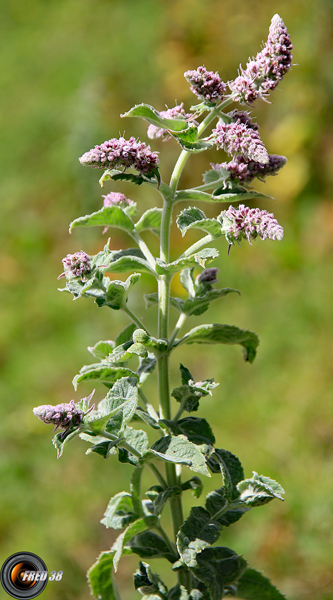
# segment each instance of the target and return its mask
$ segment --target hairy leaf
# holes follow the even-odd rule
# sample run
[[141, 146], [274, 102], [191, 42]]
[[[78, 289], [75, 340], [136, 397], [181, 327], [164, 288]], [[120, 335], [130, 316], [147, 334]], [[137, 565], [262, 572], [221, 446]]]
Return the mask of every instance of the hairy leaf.
[[197, 446], [188, 440], [185, 436], [180, 435], [178, 436], [167, 436], [154, 443], [150, 450], [158, 457], [168, 462], [172, 462], [185, 465], [194, 471], [207, 476], [211, 476], [206, 465], [205, 458], [202, 452], [205, 448]]
[[180, 117], [175, 119], [167, 118], [163, 117], [157, 110], [148, 104], [142, 103], [143, 104], [136, 105], [127, 112], [120, 116], [125, 117], [140, 117], [149, 123], [154, 125], [157, 127], [169, 130], [176, 132], [188, 129], [188, 125], [186, 121]]
[[140, 561], [139, 565], [139, 569], [135, 572], [134, 577], [134, 585], [135, 589], [139, 591], [143, 595], [148, 596], [146, 595], [156, 594], [159, 598], [166, 599], [167, 597], [167, 589], [166, 587], [157, 574], [152, 573], [149, 564]]
[[100, 521], [106, 528], [121, 529], [128, 526], [132, 522], [137, 519], [138, 516], [134, 510], [133, 502], [131, 494], [124, 492], [120, 492], [111, 499], [104, 514], [104, 518]]
[[240, 482], [237, 485], [237, 489], [240, 495], [239, 500], [244, 503], [253, 507], [260, 506], [269, 502], [275, 498], [279, 499], [283, 501], [284, 499], [282, 495], [285, 493], [283, 488], [276, 481], [262, 475], [259, 475], [255, 472], [253, 472], [253, 477]]
[[124, 273], [130, 271], [136, 270], [136, 271], [152, 273], [155, 275], [155, 272], [150, 265], [140, 250], [136, 248], [131, 248], [123, 250], [115, 251], [111, 252], [110, 258], [108, 259], [107, 266], [107, 270], [114, 273]]
[[175, 345], [186, 343], [204, 343], [213, 344], [217, 343], [228, 344], [239, 344], [243, 346], [245, 355], [245, 360], [252, 363], [256, 355], [256, 350], [259, 344], [259, 338], [255, 333], [245, 330], [240, 329], [237, 327], [228, 325], [212, 324], [200, 325], [191, 330], [179, 341], [174, 344]]
[[182, 490], [184, 491], [188, 490], [192, 490], [192, 492], [195, 498], [199, 498], [203, 490], [203, 486], [202, 482], [199, 477], [195, 476], [194, 477], [187, 481], [181, 484]]
[[88, 347], [89, 352], [96, 358], [103, 359], [107, 358], [112, 352], [114, 348], [114, 342], [110, 340], [105, 340], [107, 341], [100, 341], [96, 343], [93, 347]]
[[110, 226], [119, 228], [128, 232], [132, 232], [134, 229], [134, 224], [131, 218], [125, 213], [123, 209], [115, 205], [115, 206], [104, 207], [98, 211], [88, 215], [75, 219], [70, 225], [69, 232], [71, 233], [72, 229], [76, 227], [86, 227], [97, 226], [110, 227]]
[[132, 342], [132, 338], [134, 330], [136, 329], [136, 325], [133, 323], [131, 323], [116, 337], [115, 342], [115, 347], [117, 347], [128, 342]]
[[199, 140], [198, 135], [198, 128], [194, 125], [190, 125], [187, 129], [178, 133], [170, 132], [172, 135], [185, 150], [189, 152], [201, 152], [210, 148], [213, 146], [213, 142], [205, 140]]
[[133, 553], [138, 554], [142, 558], [166, 558], [169, 562], [174, 563], [178, 558], [177, 553], [173, 554], [163, 538], [152, 531], [147, 531], [137, 535], [130, 540], [126, 545], [130, 548]]
[[77, 427], [73, 432], [73, 430], [69, 430], [62, 432], [57, 433], [53, 438], [52, 440], [52, 444], [53, 444], [57, 451], [57, 458], [59, 459], [62, 455], [65, 447], [69, 441], [70, 441], [78, 435], [79, 435], [80, 431], [81, 431], [81, 427]]
[[120, 600], [120, 598], [118, 590], [113, 579], [113, 574], [112, 567], [114, 555], [114, 551], [110, 551], [106, 552], [102, 552], [99, 556], [97, 560], [88, 571], [87, 576], [91, 592], [97, 600]]
[[189, 516], [182, 525], [177, 536], [177, 547], [180, 555], [184, 563], [189, 567], [194, 567], [197, 565], [196, 556], [206, 547], [211, 545], [217, 541], [220, 535], [221, 527], [220, 522], [212, 520], [208, 511], [204, 508], [200, 506], [198, 507], [192, 507]]
[[228, 548], [222, 547], [214, 547], [212, 548], [205, 548], [201, 553], [197, 555], [197, 567], [191, 569], [198, 580], [202, 582], [207, 586], [210, 593], [211, 600], [221, 600], [224, 594], [225, 586], [232, 584], [239, 578], [246, 568], [247, 564], [244, 559]]
[[199, 229], [211, 234], [214, 238], [218, 238], [222, 235], [221, 230], [221, 224], [215, 219], [207, 218], [204, 212], [196, 207], [191, 207], [186, 209], [185, 209], [178, 215], [177, 220], [177, 225], [181, 232], [183, 236], [190, 229]]
[[218, 257], [219, 253], [215, 248], [206, 248], [186, 257], [181, 258], [169, 264], [165, 263], [159, 259], [157, 259], [156, 264], [156, 270], [158, 274], [172, 274], [189, 267], [199, 265], [205, 268], [206, 264]]
[[135, 230], [140, 233], [145, 230], [151, 230], [158, 235], [160, 234], [160, 230], [162, 213], [162, 209], [156, 207], [149, 209], [143, 214], [139, 220], [135, 225]]
[[72, 383], [76, 391], [79, 383], [83, 381], [96, 380], [102, 383], [107, 387], [112, 388], [112, 387], [116, 381], [124, 377], [130, 376], [134, 378], [138, 376], [128, 368], [111, 366], [103, 362], [101, 363], [93, 364], [82, 367], [79, 374], [75, 376]]
[[122, 555], [124, 547], [133, 537], [144, 531], [153, 527], [157, 524], [158, 520], [156, 517], [145, 517], [135, 521], [128, 526], [125, 530], [116, 540], [113, 545], [112, 549], [115, 553], [113, 558], [113, 562], [114, 570], [117, 571], [119, 561]]
[[204, 295], [198, 296], [192, 298], [188, 298], [183, 304], [181, 308], [181, 312], [183, 312], [189, 316], [191, 315], [195, 315], [197, 316], [202, 314], [209, 308], [209, 304], [213, 301], [221, 298], [231, 293], [235, 293], [240, 294], [238, 290], [231, 288], [224, 288], [219, 290], [213, 289], [207, 291]]

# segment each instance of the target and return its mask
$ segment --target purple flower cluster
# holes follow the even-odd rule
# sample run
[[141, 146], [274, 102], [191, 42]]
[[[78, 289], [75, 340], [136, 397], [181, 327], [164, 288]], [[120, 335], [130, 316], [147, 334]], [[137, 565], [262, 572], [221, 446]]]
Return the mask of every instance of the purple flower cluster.
[[228, 115], [232, 118], [230, 123], [219, 121], [215, 129], [213, 129], [213, 133], [217, 147], [221, 148], [231, 155], [241, 155], [248, 161], [252, 160], [266, 165], [269, 161], [267, 150], [260, 138], [258, 131], [258, 126], [252, 122], [248, 114], [243, 112], [234, 111]]
[[47, 424], [56, 424], [55, 430], [60, 427], [66, 430], [79, 425], [83, 421], [84, 413], [75, 406], [74, 400], [71, 400], [70, 403], [64, 403], [53, 406], [54, 405], [42, 405], [35, 408], [33, 410], [34, 415]]
[[184, 76], [191, 85], [191, 91], [201, 100], [211, 103], [216, 103], [221, 100], [225, 94], [226, 86], [221, 80], [220, 75], [216, 72], [208, 71], [203, 65], [194, 70], [185, 71]]
[[128, 206], [135, 205], [133, 201], [129, 199], [123, 194], [122, 193], [110, 192], [109, 194], [101, 196], [104, 198], [103, 204], [105, 206], [103, 207], [118, 206], [121, 208], [124, 208]]
[[262, 180], [269, 175], [276, 175], [279, 170], [285, 165], [287, 161], [286, 157], [278, 155], [268, 155], [269, 161], [266, 165], [255, 161], [248, 161], [242, 156], [238, 155], [234, 157], [232, 161], [219, 164], [210, 165], [215, 169], [225, 168], [229, 173], [229, 178], [232, 182], [237, 181], [241, 183], [250, 183], [255, 178]]
[[[164, 111], [160, 111], [159, 113], [161, 117], [171, 119], [183, 118], [188, 119], [192, 117], [192, 115], [186, 113], [183, 107], [183, 102], [181, 104], [171, 108]], [[166, 140], [170, 138], [168, 130], [158, 127], [152, 124], [150, 124], [148, 128], [147, 134], [150, 139], [156, 139], [161, 137]]]
[[149, 146], [142, 142], [138, 141], [133, 137], [128, 140], [122, 137], [118, 138], [113, 138], [100, 145], [97, 145], [92, 149], [81, 156], [79, 160], [82, 165], [89, 166], [96, 168], [107, 168], [111, 169], [118, 168], [125, 170], [132, 167], [144, 175], [150, 175], [157, 168], [159, 160], [157, 152], [152, 152]]
[[292, 65], [292, 56], [291, 51], [293, 47], [285, 25], [280, 16], [277, 14], [272, 18], [267, 41], [262, 50], [258, 53], [254, 59], [248, 61], [245, 70], [240, 67], [240, 75], [233, 81], [229, 83], [229, 87], [232, 93], [233, 99], [242, 103], [251, 104], [256, 98], [261, 97], [265, 98], [269, 92], [275, 88], [283, 77], [290, 69]]
[[71, 275], [73, 277], [83, 277], [87, 273], [91, 272], [91, 263], [90, 258], [84, 251], [80, 251], [73, 254], [68, 254], [62, 261], [65, 270], [66, 271], [57, 278], [59, 279], [67, 274]]
[[259, 237], [263, 240], [267, 239], [282, 240], [283, 236], [283, 229], [275, 218], [273, 214], [258, 208], [251, 209], [241, 204], [237, 209], [231, 206], [227, 210], [222, 212], [218, 219], [222, 222], [222, 231], [230, 245], [245, 239], [251, 244], [251, 239]]

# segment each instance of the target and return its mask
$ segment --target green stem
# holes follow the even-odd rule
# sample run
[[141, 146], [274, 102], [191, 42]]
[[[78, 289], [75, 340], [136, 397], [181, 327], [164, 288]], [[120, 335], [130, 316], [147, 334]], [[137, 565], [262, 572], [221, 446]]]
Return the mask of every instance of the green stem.
[[175, 327], [169, 339], [169, 348], [171, 349], [172, 346], [174, 341], [176, 338], [179, 332], [183, 326], [187, 318], [187, 316], [185, 313], [181, 313], [179, 317]]
[[139, 234], [135, 231], [130, 234], [132, 238], [137, 244], [149, 263], [153, 270], [155, 271], [155, 260], [153, 256], [145, 242], [144, 242]]
[[179, 258], [183, 258], [189, 256], [197, 251], [203, 246], [204, 246], [214, 240], [214, 238], [211, 234], [207, 234], [209, 235], [205, 236], [196, 242], [185, 251]]
[[167, 489], [168, 485], [166, 481], [159, 470], [156, 466], [155, 464], [149, 462], [144, 464], [147, 466], [155, 476], [159, 482], [161, 486], [165, 489]]
[[138, 328], [142, 329], [148, 333], [150, 335], [148, 330], [136, 315], [125, 305], [122, 309], [129, 317], [138, 327]]
[[178, 556], [178, 553], [176, 545], [172, 542], [167, 534], [163, 528], [159, 523], [155, 528], [159, 533], [166, 543], [172, 555], [176, 557]]
[[182, 414], [184, 410], [184, 408], [186, 404], [186, 399], [184, 400], [182, 400], [179, 408], [173, 419], [174, 422], [177, 422]]

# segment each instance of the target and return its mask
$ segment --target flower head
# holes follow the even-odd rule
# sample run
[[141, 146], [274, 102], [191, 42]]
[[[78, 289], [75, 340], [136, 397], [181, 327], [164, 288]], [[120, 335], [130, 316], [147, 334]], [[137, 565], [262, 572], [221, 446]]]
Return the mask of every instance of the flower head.
[[242, 205], [237, 208], [231, 206], [220, 214], [219, 219], [222, 225], [222, 231], [230, 245], [245, 239], [251, 244], [251, 240], [259, 237], [263, 240], [267, 239], [282, 240], [283, 236], [283, 229], [275, 218], [273, 214], [258, 208], [251, 209]]
[[131, 167], [137, 170], [141, 175], [150, 175], [158, 167], [158, 153], [152, 152], [149, 146], [142, 142], [138, 141], [133, 137], [128, 140], [122, 137], [118, 138], [114, 138], [99, 145], [97, 145], [92, 149], [81, 156], [79, 160], [82, 165], [89, 166], [96, 168], [120, 168], [124, 170]]
[[218, 148], [222, 148], [231, 155], [241, 155], [247, 160], [253, 160], [263, 164], [267, 164], [269, 160], [267, 151], [258, 133], [256, 124], [252, 123], [247, 113], [242, 113], [240, 118], [236, 110], [236, 115], [229, 114], [232, 118], [231, 123], [226, 123], [219, 121], [213, 132], [215, 136], [215, 142]]
[[75, 406], [74, 400], [71, 400], [70, 403], [64, 403], [53, 406], [54, 405], [42, 405], [35, 408], [33, 410], [34, 415], [47, 424], [56, 424], [55, 430], [60, 427], [66, 430], [79, 425], [83, 421], [84, 413]]
[[135, 204], [132, 200], [128, 199], [124, 194], [121, 193], [111, 192], [109, 194], [101, 196], [104, 198], [103, 204], [105, 206], [103, 207], [118, 206], [121, 208], [124, 208]]
[[223, 99], [226, 89], [226, 85], [222, 82], [220, 77], [217, 72], [208, 71], [203, 65], [194, 70], [185, 71], [184, 75], [186, 79], [191, 85], [190, 89], [201, 100], [211, 103], [215, 103]]
[[293, 47], [286, 27], [280, 16], [277, 14], [272, 18], [267, 41], [261, 51], [257, 54], [255, 58], [248, 61], [245, 70], [240, 67], [240, 75], [233, 81], [228, 84], [232, 93], [233, 99], [242, 103], [252, 104], [257, 97], [261, 97], [265, 98], [269, 92], [275, 88], [283, 77], [290, 69], [292, 65], [292, 56], [291, 51]]
[[[190, 114], [186, 114], [182, 103], [164, 111], [159, 112], [160, 116], [165, 118], [172, 119], [176, 119], [183, 118], [188, 119], [193, 116]], [[169, 139], [170, 137], [168, 130], [158, 127], [152, 124], [150, 124], [147, 131], [147, 134], [150, 139], [156, 139], [161, 137], [165, 140]]]
[[229, 179], [234, 182], [235, 181], [242, 183], [250, 183], [255, 178], [262, 180], [269, 175], [276, 175], [279, 170], [286, 164], [287, 160], [284, 156], [276, 155], [268, 155], [269, 161], [268, 163], [264, 164], [254, 161], [247, 161], [243, 156], [237, 155], [229, 163], [225, 162], [211, 166], [215, 169], [225, 168], [229, 173]]
[[90, 272], [92, 268], [90, 258], [84, 251], [80, 251], [73, 254], [68, 254], [62, 261], [65, 270], [66, 271], [57, 278], [59, 279], [65, 275], [69, 275], [73, 277], [79, 277], [83, 278], [83, 276]]

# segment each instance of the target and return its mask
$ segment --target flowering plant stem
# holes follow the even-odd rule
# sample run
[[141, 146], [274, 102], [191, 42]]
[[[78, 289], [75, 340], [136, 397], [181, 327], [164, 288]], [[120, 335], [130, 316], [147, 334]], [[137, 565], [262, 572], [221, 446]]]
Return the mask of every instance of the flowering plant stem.
[[[73, 381], [75, 389], [82, 382], [97, 381], [107, 387], [108, 393], [97, 405], [89, 406], [92, 396], [56, 406], [44, 405], [33, 409], [36, 417], [61, 429], [52, 439], [59, 458], [68, 442], [77, 437], [90, 444], [89, 452], [106, 458], [117, 455], [120, 462], [134, 467], [129, 492], [121, 492], [112, 497], [101, 522], [108, 528], [123, 529], [109, 551], [103, 552], [88, 572], [90, 589], [97, 600], [119, 600], [113, 577], [122, 554], [134, 553], [144, 559], [158, 557], [166, 558], [177, 573], [178, 583], [170, 589], [152, 572], [148, 563], [141, 561], [134, 578], [135, 589], [152, 600], [218, 600], [231, 595], [247, 600], [284, 600], [282, 596], [263, 575], [247, 567], [246, 561], [231, 549], [215, 545], [223, 528], [230, 526], [251, 509], [277, 499], [283, 500], [283, 489], [275, 480], [253, 472], [253, 478], [246, 479], [239, 459], [227, 450], [216, 447], [212, 429], [206, 418], [183, 415], [198, 411], [200, 400], [211, 394], [218, 384], [212, 379], [196, 381], [187, 367], [180, 363], [181, 385], [170, 392], [169, 359], [175, 347], [182, 344], [237, 344], [242, 347], [246, 362], [253, 363], [260, 340], [256, 334], [233, 325], [201, 324], [178, 336], [189, 317], [204, 314], [212, 302], [239, 291], [229, 288], [216, 289], [218, 268], [205, 266], [218, 256], [218, 250], [206, 246], [224, 235], [229, 249], [243, 240], [282, 240], [283, 230], [272, 214], [243, 204], [223, 210], [216, 218], [208, 218], [198, 206], [188, 206], [177, 215], [176, 224], [183, 236], [191, 228], [205, 233], [176, 259], [170, 262], [170, 231], [174, 206], [182, 200], [193, 202], [236, 202], [267, 197], [247, 186], [255, 179], [275, 174], [287, 162], [283, 156], [269, 155], [249, 114], [238, 110], [225, 114], [224, 109], [234, 101], [250, 102], [274, 89], [291, 64], [290, 41], [281, 17], [274, 15], [267, 45], [229, 86], [230, 94], [218, 75], [202, 67], [184, 74], [201, 103], [186, 115], [183, 104], [161, 112], [146, 104], [136, 105], [123, 116], [144, 118], [149, 124], [148, 135], [152, 138], [175, 139], [182, 147], [168, 185], [161, 180], [158, 154], [133, 137], [109, 140], [87, 152], [79, 159], [82, 164], [105, 170], [100, 183], [110, 180], [150, 186], [162, 197], [163, 206], [150, 208], [135, 221], [136, 203], [120, 193], [110, 191], [105, 197], [102, 209], [73, 221], [70, 228], [86, 226], [118, 227], [131, 237], [137, 247], [120, 250], [109, 249], [110, 239], [102, 251], [92, 257], [81, 251], [63, 258], [66, 291], [76, 297], [94, 298], [97, 306], [123, 311], [132, 322], [113, 340], [100, 341], [88, 349], [98, 362], [83, 367]], [[214, 165], [203, 177], [203, 185], [184, 190], [179, 188], [182, 172], [191, 154], [208, 150], [214, 145], [232, 155], [231, 162]], [[141, 272], [150, 274], [157, 282], [157, 293], [145, 295], [147, 306], [158, 305], [157, 339], [127, 304], [131, 287], [139, 281]], [[189, 490], [197, 500], [204, 487], [198, 475], [220, 477], [217, 489], [207, 495], [204, 506], [194, 506], [184, 520], [182, 495]], [[159, 407], [153, 406], [141, 387], [156, 367], [157, 371]], [[155, 257], [142, 237], [146, 229], [160, 236], [160, 257]], [[187, 295], [186, 299], [170, 296], [171, 281], [176, 272]], [[141, 496], [141, 478], [145, 466], [158, 481]], [[174, 539], [170, 539], [161, 522], [162, 510], [169, 504]], [[151, 444], [146, 431], [130, 426], [137, 421], [144, 422], [159, 438]], [[173, 331], [169, 332], [170, 307], [180, 312]], [[131, 273], [125, 281], [109, 278], [106, 273]], [[185, 482], [181, 476], [184, 466], [196, 474]], [[217, 125], [205, 139], [202, 135], [217, 118]], [[164, 472], [154, 463], [155, 459], [164, 462]], [[180, 404], [174, 411], [171, 398]], [[140, 361], [134, 370], [132, 360]], [[196, 268], [202, 269], [195, 278]]]

